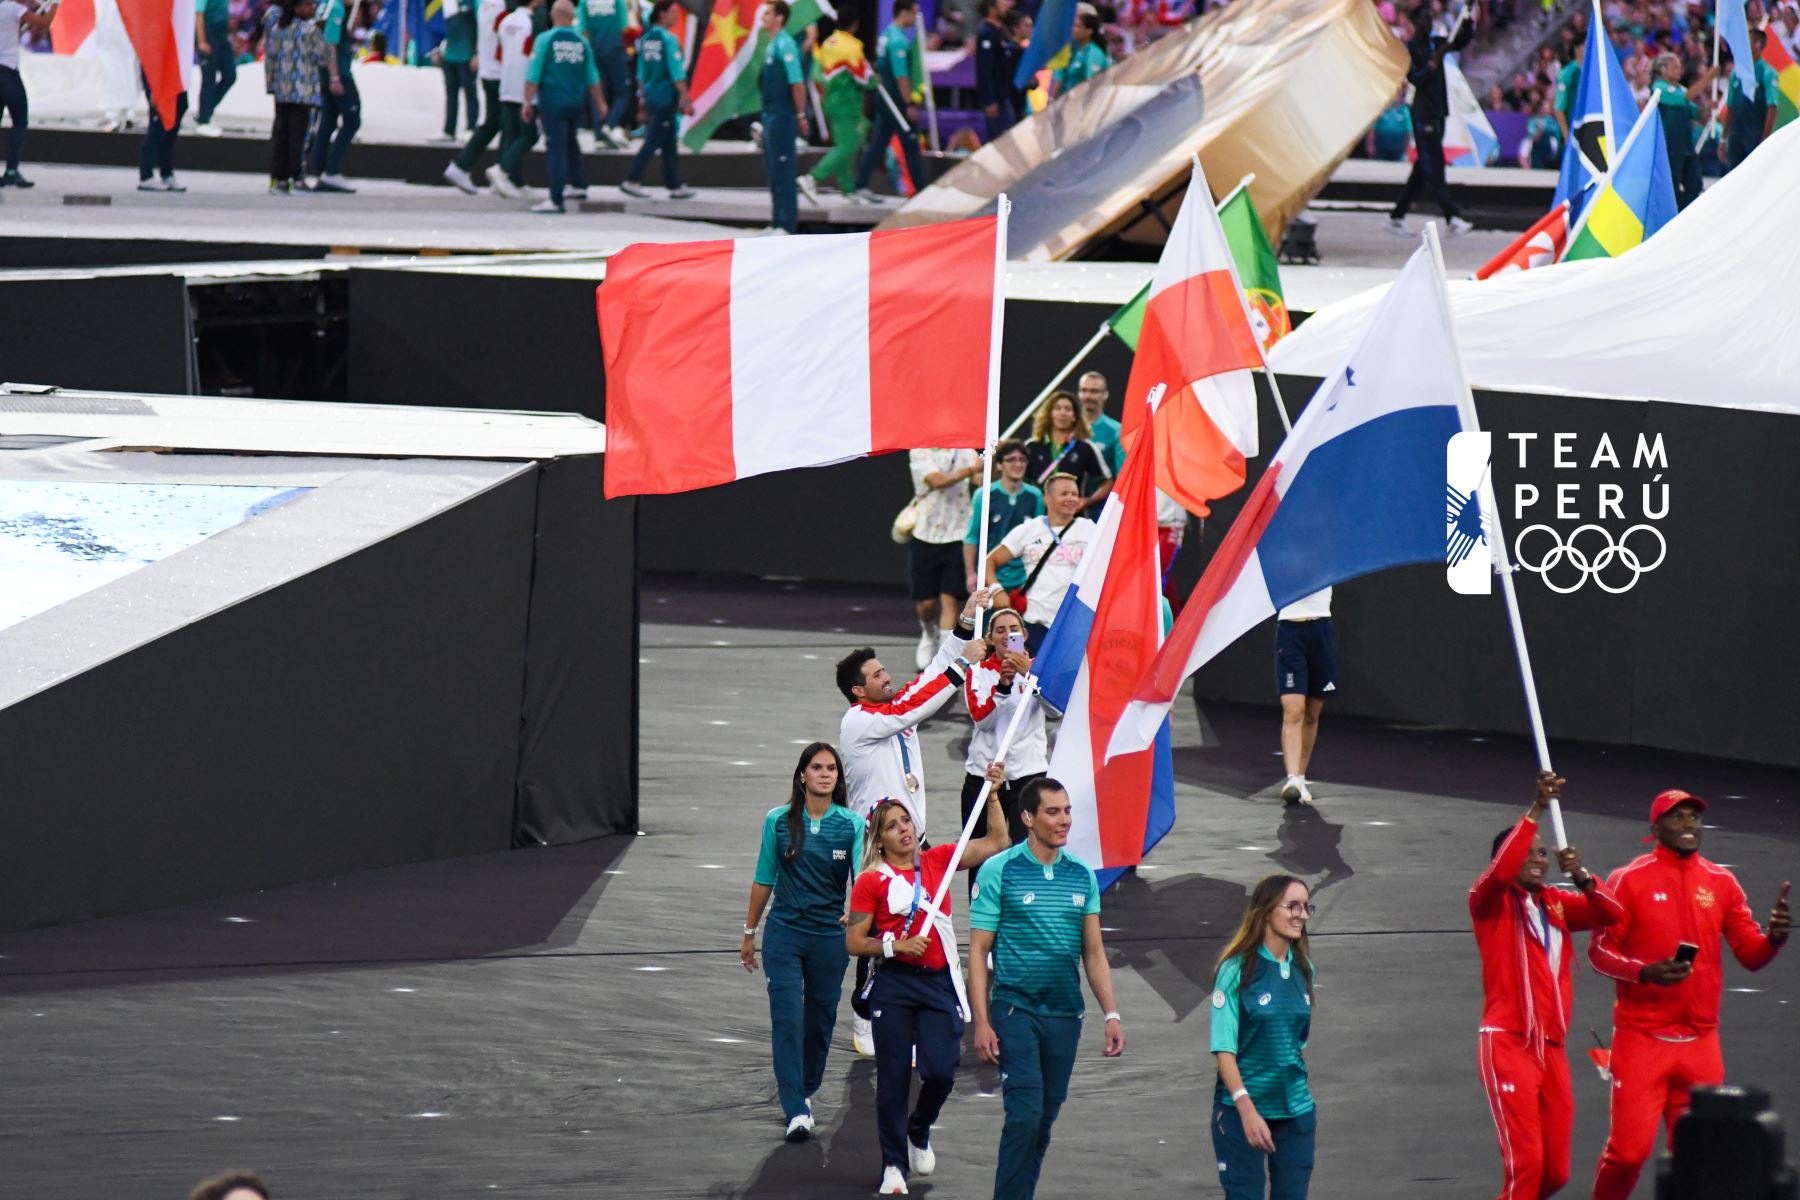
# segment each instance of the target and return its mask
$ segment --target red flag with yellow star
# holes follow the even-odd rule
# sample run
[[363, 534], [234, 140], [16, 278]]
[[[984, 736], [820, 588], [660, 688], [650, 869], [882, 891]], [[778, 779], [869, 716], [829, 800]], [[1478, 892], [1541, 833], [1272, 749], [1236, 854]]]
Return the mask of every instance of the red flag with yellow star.
[[[695, 108], [682, 139], [690, 149], [698, 149], [726, 120], [760, 110], [759, 76], [766, 39], [758, 27], [763, 0], [715, 0], [690, 75], [690, 92]], [[793, 3], [786, 29], [799, 42], [803, 30], [823, 15], [836, 16], [827, 0], [799, 0]]]

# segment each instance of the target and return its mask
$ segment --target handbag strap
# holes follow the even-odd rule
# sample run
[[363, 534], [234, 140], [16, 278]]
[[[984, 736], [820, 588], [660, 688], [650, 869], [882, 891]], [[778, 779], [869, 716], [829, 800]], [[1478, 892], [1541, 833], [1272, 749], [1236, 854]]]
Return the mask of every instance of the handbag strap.
[[1021, 591], [1028, 595], [1031, 588], [1045, 568], [1055, 549], [1060, 548], [1062, 537], [1066, 535], [1080, 517], [1076, 516], [1059, 532], [1053, 529], [1046, 517], [1046, 528], [1050, 531], [1053, 544], [1040, 559], [1025, 581]]

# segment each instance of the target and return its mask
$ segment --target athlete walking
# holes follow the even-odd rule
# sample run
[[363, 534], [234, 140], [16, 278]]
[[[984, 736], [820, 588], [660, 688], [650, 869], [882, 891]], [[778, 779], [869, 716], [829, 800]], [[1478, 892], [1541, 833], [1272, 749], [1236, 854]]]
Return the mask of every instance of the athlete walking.
[[1574, 846], [1556, 852], [1557, 861], [1578, 890], [1544, 886], [1550, 856], [1539, 834], [1539, 822], [1551, 799], [1560, 796], [1564, 781], [1550, 772], [1539, 772], [1534, 802], [1517, 823], [1494, 839], [1490, 863], [1470, 890], [1469, 905], [1482, 964], [1484, 1003], [1478, 1038], [1479, 1071], [1496, 1127], [1503, 1168], [1502, 1200], [1535, 1200], [1555, 1194], [1568, 1181], [1573, 1103], [1565, 1045], [1572, 1005], [1572, 932], [1612, 925], [1625, 915], [1612, 893], [1583, 867]]
[[1699, 855], [1705, 801], [1682, 790], [1668, 790], [1654, 798], [1649, 815], [1656, 848], [1614, 872], [1608, 881], [1626, 916], [1591, 939], [1588, 958], [1599, 971], [1617, 981], [1610, 1072], [1612, 1076], [1611, 1124], [1594, 1185], [1594, 1200], [1626, 1200], [1654, 1146], [1659, 1117], [1671, 1131], [1686, 1108], [1691, 1087], [1722, 1083], [1724, 1070], [1717, 1029], [1723, 989], [1722, 940], [1744, 967], [1755, 972], [1770, 963], [1789, 937], [1788, 885], [1782, 885], [1766, 935], [1758, 924], [1734, 875]]

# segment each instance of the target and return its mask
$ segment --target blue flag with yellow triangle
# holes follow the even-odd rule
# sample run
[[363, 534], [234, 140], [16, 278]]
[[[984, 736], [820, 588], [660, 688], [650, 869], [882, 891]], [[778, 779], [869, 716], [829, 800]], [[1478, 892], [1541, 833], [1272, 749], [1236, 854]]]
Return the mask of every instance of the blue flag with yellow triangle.
[[1599, 184], [1569, 238], [1563, 261], [1618, 256], [1649, 238], [1677, 214], [1672, 174], [1657, 108], [1651, 104], [1637, 119], [1619, 150], [1614, 168]]

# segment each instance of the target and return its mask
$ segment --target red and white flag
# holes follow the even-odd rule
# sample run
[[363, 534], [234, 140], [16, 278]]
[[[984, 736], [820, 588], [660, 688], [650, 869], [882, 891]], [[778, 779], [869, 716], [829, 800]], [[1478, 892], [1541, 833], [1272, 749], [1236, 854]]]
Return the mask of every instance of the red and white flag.
[[1569, 232], [1569, 202], [1565, 199], [1476, 272], [1475, 279], [1482, 280], [1510, 271], [1523, 270], [1556, 263], [1563, 253]]
[[1123, 439], [1128, 445], [1142, 419], [1150, 391], [1158, 382], [1167, 385], [1167, 394], [1157, 409], [1157, 485], [1191, 511], [1206, 513], [1206, 501], [1237, 491], [1246, 479], [1245, 459], [1258, 453], [1255, 389], [1250, 372], [1264, 362], [1209, 189], [1196, 160], [1187, 192], [1153, 277], [1123, 405]]
[[632, 246], [610, 259], [597, 303], [606, 375], [607, 496], [682, 492], [783, 469], [821, 465], [902, 449], [984, 446], [988, 428], [991, 344], [996, 336], [997, 219], [984, 218], [895, 231]]
[[166, 129], [175, 128], [178, 97], [187, 90], [187, 67], [193, 62], [195, 39], [194, 0], [118, 0], [119, 12], [148, 84], [152, 103]]

